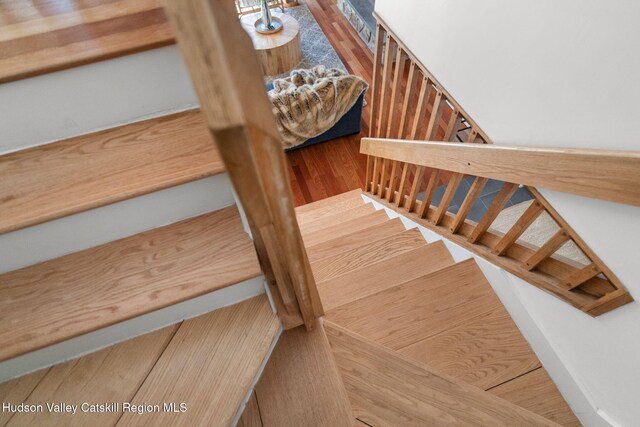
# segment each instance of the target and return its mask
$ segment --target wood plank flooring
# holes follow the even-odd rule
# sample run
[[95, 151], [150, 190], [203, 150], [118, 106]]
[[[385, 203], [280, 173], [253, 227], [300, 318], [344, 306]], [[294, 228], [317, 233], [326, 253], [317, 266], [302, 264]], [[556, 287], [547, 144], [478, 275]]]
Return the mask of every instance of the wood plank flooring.
[[365, 337], [397, 350], [447, 330], [463, 320], [481, 316], [500, 307], [500, 303], [473, 260], [469, 260], [443, 268], [432, 273], [336, 308], [327, 312], [327, 319]]
[[326, 320], [325, 328], [353, 406], [354, 413], [359, 420], [374, 426], [439, 426], [452, 425], [475, 426], [557, 426], [553, 422], [502, 399], [493, 399], [491, 395], [472, 386], [456, 381], [383, 346], [362, 338], [349, 330]]
[[351, 426], [353, 418], [348, 398], [337, 369], [323, 328], [318, 321], [313, 331], [307, 331], [302, 327], [294, 328], [283, 333], [255, 389], [263, 427], [330, 426]]
[[123, 426], [148, 425], [179, 425], [186, 426], [199, 425], [226, 426], [230, 424], [242, 402], [250, 389], [268, 352], [281, 327], [277, 316], [273, 313], [267, 297], [263, 295], [188, 321], [183, 323], [132, 400], [132, 404], [157, 404], [162, 406], [164, 402], [187, 402], [187, 412], [166, 413], [162, 412], [148, 414], [143, 417], [131, 412], [125, 412], [117, 424]]
[[486, 390], [520, 376], [540, 367], [541, 364], [503, 307], [498, 308], [478, 318], [465, 319], [462, 323], [451, 327], [441, 333], [417, 342], [401, 349], [400, 352], [416, 360], [421, 361], [445, 373]]
[[0, 350], [0, 360], [4, 360], [155, 310], [258, 276], [261, 272], [253, 244], [243, 229], [237, 208], [234, 206], [207, 214], [8, 273], [0, 276], [0, 342], [4, 343]]
[[[0, 426], [48, 426], [183, 425], [227, 426], [235, 416], [258, 374], [260, 367], [281, 330], [277, 315], [273, 313], [266, 294], [215, 311], [112, 346], [91, 354], [34, 373], [0, 385], [0, 399], [5, 402], [43, 405], [43, 411], [36, 413], [0, 413]], [[106, 404], [118, 402], [118, 406], [104, 412], [49, 413], [45, 403], [61, 403], [78, 406], [84, 402], [91, 404]], [[124, 403], [135, 405], [159, 405], [159, 411], [141, 414], [125, 410]], [[252, 418], [243, 417], [244, 427], [256, 427], [255, 411]], [[165, 403], [177, 402], [176, 412], [165, 411]], [[180, 411], [180, 403], [186, 403], [186, 411]]]
[[522, 407], [539, 414], [563, 426], [574, 427], [579, 427], [582, 425], [570, 409], [546, 372], [543, 368], [539, 368], [526, 374], [509, 381], [489, 390], [491, 393], [508, 400]]
[[174, 43], [174, 39], [159, 1], [155, 0], [111, 0], [107, 1], [89, 0], [72, 0], [62, 2], [58, 0], [36, 0], [32, 1], [0, 1], [0, 83], [11, 81], [124, 55]]
[[0, 219], [0, 234], [138, 196], [213, 175], [224, 171], [224, 166], [204, 124], [200, 111], [196, 110], [143, 121], [5, 155], [0, 157], [0, 201], [3, 213]]
[[[23, 402], [32, 405], [59, 402], [74, 404], [85, 402], [103, 403], [108, 402], [129, 402], [133, 397], [174, 335], [179, 325], [174, 325], [155, 332], [147, 334], [77, 359], [53, 367], [35, 374], [47, 373]], [[11, 419], [7, 426], [42, 425], [54, 426], [79, 425], [89, 426], [96, 425], [114, 425], [122, 414], [122, 405], [114, 412], [93, 413], [79, 411], [75, 414], [63, 413], [16, 413]]]

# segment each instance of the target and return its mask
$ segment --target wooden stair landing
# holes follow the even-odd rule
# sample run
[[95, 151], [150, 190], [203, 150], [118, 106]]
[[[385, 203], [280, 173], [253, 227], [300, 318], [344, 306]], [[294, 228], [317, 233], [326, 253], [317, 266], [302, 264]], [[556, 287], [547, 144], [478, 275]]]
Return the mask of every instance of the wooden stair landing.
[[0, 218], [0, 233], [4, 233], [142, 195], [224, 172], [224, 167], [199, 110], [194, 110], [139, 122], [0, 156], [0, 198], [3, 214]]
[[360, 421], [372, 426], [448, 426], [452, 425], [469, 426], [558, 426], [555, 423], [504, 400], [433, 370], [381, 345], [377, 344], [331, 322], [325, 320], [325, 328], [351, 401], [354, 414]]
[[[29, 425], [105, 425], [193, 425], [228, 426], [237, 415], [281, 329], [278, 317], [272, 312], [267, 296], [263, 295], [110, 347], [95, 353], [10, 381], [0, 385], [0, 399], [6, 402], [44, 405], [48, 402], [63, 402], [76, 405], [86, 402], [97, 403], [120, 402], [119, 408], [115, 412], [66, 414], [40, 413], [0, 414], [0, 425], [14, 426]], [[123, 402], [135, 405], [143, 404], [159, 405], [160, 411], [141, 414], [123, 411]], [[186, 412], [164, 412], [164, 403], [176, 402], [176, 411], [180, 409], [180, 403], [187, 403]]]
[[146, 232], [1, 275], [0, 282], [0, 360], [5, 360], [83, 334], [259, 276], [261, 272], [253, 244], [243, 229], [237, 208], [233, 206]]
[[33, 1], [16, 0], [0, 2], [0, 83], [7, 82], [141, 51], [172, 44], [174, 39], [159, 0], [82, 1], [78, 0], [64, 1], [37, 0]]
[[[500, 396], [549, 419], [570, 426], [580, 425], [577, 420], [503, 306], [473, 259], [456, 263], [442, 241], [428, 244], [417, 229], [406, 230], [399, 219], [382, 218], [348, 233], [349, 227], [371, 218], [371, 211], [363, 208], [364, 201], [356, 190], [332, 199], [327, 199], [307, 205], [298, 217], [303, 229], [308, 225], [310, 231], [303, 235], [328, 321], [360, 337], [386, 347], [402, 358], [408, 358], [487, 392]], [[360, 419], [373, 425], [397, 425], [399, 420]], [[526, 390], [528, 384], [532, 390], [544, 390], [549, 400], [537, 398]], [[321, 236], [322, 242], [309, 242], [309, 236]], [[337, 210], [331, 210], [333, 200]]]

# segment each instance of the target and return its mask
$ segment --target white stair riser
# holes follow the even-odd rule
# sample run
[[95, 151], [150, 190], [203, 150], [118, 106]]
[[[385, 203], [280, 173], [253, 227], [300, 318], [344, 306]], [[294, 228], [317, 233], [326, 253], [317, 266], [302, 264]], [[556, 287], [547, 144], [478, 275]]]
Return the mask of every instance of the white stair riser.
[[158, 310], [116, 324], [15, 358], [0, 362], [0, 383], [22, 375], [97, 351], [101, 349], [172, 324], [210, 312], [226, 306], [232, 305], [265, 292], [265, 283], [263, 275], [213, 292]]
[[141, 120], [193, 108], [198, 105], [188, 74], [176, 45], [160, 48], [0, 85], [0, 154], [14, 151]]
[[231, 185], [226, 174], [221, 174], [188, 183], [73, 215], [5, 234], [0, 235], [0, 274], [85, 249], [93, 247], [195, 216], [220, 209], [234, 204]]

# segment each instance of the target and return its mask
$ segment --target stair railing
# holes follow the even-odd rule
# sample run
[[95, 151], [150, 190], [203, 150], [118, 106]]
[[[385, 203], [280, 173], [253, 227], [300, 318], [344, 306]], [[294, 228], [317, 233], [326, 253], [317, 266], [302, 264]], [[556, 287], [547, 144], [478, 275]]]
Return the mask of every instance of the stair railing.
[[[598, 257], [533, 186], [640, 206], [640, 153], [632, 152], [496, 146], [424, 66], [389, 29], [377, 15], [378, 19], [371, 103], [370, 137], [362, 140], [360, 151], [368, 156], [365, 189], [373, 198], [521, 278], [557, 296], [595, 317], [633, 300], [615, 275]], [[490, 228], [520, 186], [525, 186], [533, 201], [510, 225], [501, 231]], [[541, 242], [527, 242], [520, 239], [536, 220], [544, 216], [555, 223], [555, 233]], [[490, 179], [500, 186], [483, 216], [476, 222], [466, 218]], [[452, 201], [458, 192], [465, 177], [473, 180], [455, 213], [449, 211]], [[570, 259], [557, 252], [562, 246], [569, 247], [579, 260]], [[441, 185], [446, 185], [439, 201], [434, 196]]]
[[193, 82], [210, 134], [218, 149], [236, 193], [243, 206], [261, 265], [266, 277], [279, 315], [286, 329], [305, 324], [308, 329], [312, 329], [316, 319], [324, 314], [295, 215], [292, 192], [280, 137], [266, 92], [262, 72], [250, 39], [241, 26], [232, 0], [165, 0], [165, 8]]

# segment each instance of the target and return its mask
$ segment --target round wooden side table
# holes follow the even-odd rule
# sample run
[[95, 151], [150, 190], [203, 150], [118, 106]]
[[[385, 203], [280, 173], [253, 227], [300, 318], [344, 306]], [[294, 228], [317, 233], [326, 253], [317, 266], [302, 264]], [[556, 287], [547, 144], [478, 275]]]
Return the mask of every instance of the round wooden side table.
[[242, 25], [245, 30], [250, 36], [263, 68], [264, 75], [277, 75], [293, 69], [302, 59], [300, 44], [299, 25], [296, 19], [286, 14], [272, 11], [272, 16], [279, 18], [283, 24], [283, 29], [277, 33], [271, 34], [261, 34], [257, 32], [254, 25], [256, 20], [260, 18], [260, 13], [256, 13], [243, 16], [241, 20]]

